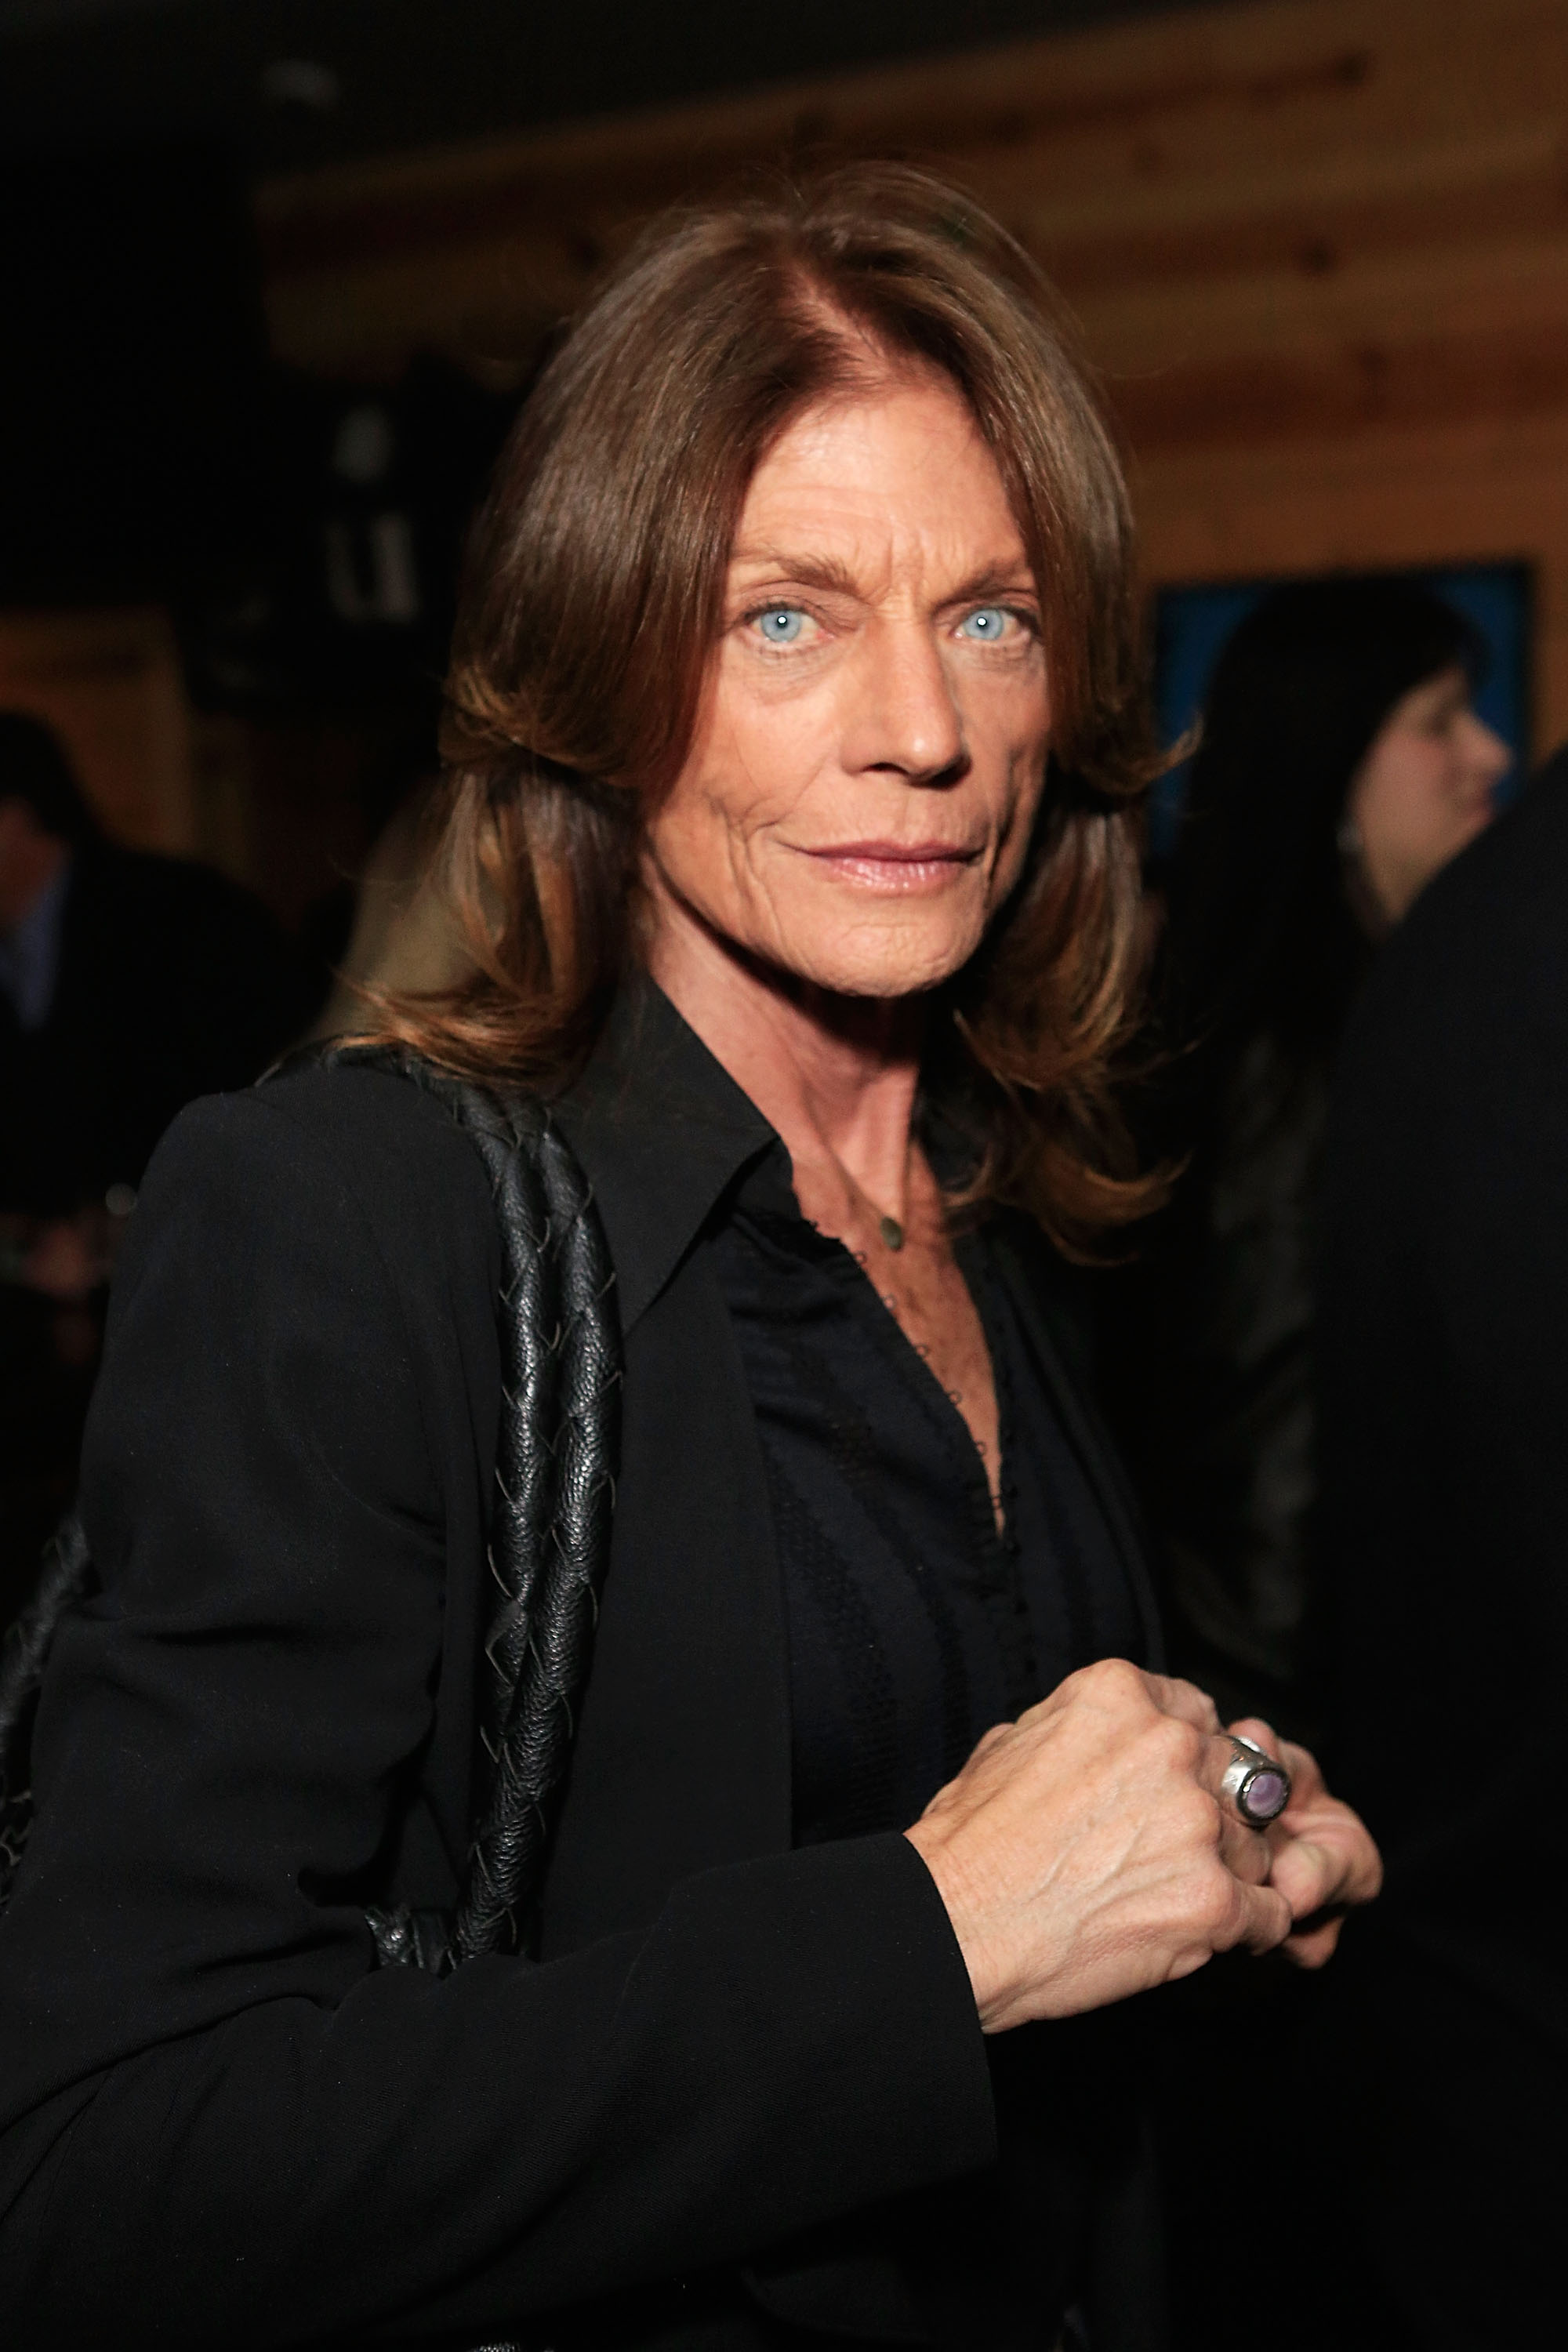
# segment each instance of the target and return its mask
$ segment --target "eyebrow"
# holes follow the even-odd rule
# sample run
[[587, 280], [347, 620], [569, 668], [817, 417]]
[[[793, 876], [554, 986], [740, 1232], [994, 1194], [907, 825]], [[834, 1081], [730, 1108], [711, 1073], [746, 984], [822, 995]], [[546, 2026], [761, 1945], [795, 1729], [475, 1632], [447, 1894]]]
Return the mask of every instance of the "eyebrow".
[[[788, 583], [858, 597], [860, 586], [848, 568], [835, 559], [770, 548], [738, 548], [731, 557], [731, 565], [763, 571]], [[960, 583], [941, 601], [944, 605], [984, 600], [988, 596], [1026, 593], [1037, 598], [1039, 593], [1027, 562], [1021, 556], [1016, 563], [986, 566]]]

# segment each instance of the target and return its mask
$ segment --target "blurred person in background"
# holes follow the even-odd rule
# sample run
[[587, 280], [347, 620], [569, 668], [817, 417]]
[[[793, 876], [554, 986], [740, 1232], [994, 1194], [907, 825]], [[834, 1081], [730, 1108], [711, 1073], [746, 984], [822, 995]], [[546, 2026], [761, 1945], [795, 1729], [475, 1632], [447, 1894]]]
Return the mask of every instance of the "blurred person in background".
[[1471, 708], [1482, 648], [1468, 623], [1434, 595], [1407, 582], [1345, 577], [1278, 590], [1237, 628], [1215, 668], [1169, 888], [1158, 997], [1165, 1027], [1152, 1142], [1186, 1171], [1110, 1314], [1110, 1384], [1164, 1567], [1173, 1660], [1234, 1712], [1259, 1708], [1298, 1738], [1317, 1736], [1321, 1682], [1311, 1603], [1310, 1533], [1315, 1488], [1312, 1384], [1314, 1226], [1331, 1069], [1346, 1015], [1380, 946], [1435, 875], [1488, 824], [1510, 753]]
[[0, 1210], [40, 1221], [74, 1217], [118, 1188], [134, 1192], [153, 1146], [176, 1111], [195, 1096], [248, 1083], [288, 1040], [300, 1016], [299, 983], [282, 935], [258, 900], [208, 866], [111, 845], [94, 820], [57, 737], [36, 717], [6, 711], [0, 721]]
[[[1342, 1775], [1382, 1836], [1388, 1874], [1376, 1931], [1347, 1937], [1349, 1971], [1330, 2008], [1336, 2074], [1349, 2085], [1344, 2146], [1394, 2352], [1495, 2352], [1564, 2340], [1562, 2230], [1568, 2207], [1568, 1974], [1562, 1929], [1568, 1837], [1560, 1793], [1568, 1649], [1568, 752], [1560, 752], [1504, 819], [1437, 881], [1381, 960], [1348, 1030], [1333, 1087], [1325, 1158], [1320, 1279], [1321, 1548], [1335, 1634], [1334, 1740]], [[1467, 1728], [1459, 1744], [1443, 1736], [1457, 1709]]]
[[100, 1295], [146, 1163], [164, 1127], [194, 1097], [249, 1083], [292, 1035], [304, 1010], [286, 941], [260, 905], [236, 884], [198, 864], [121, 848], [103, 836], [57, 735], [36, 716], [7, 710], [0, 713], [0, 1617], [7, 1617], [36, 1567], [38, 1546], [69, 1494], [82, 1413], [97, 1353]]
[[[1459, 614], [1411, 583], [1345, 577], [1277, 590], [1238, 627], [1215, 667], [1155, 965], [1161, 1034], [1145, 1145], [1185, 1171], [1131, 1265], [1102, 1278], [1106, 1399], [1139, 1478], [1176, 1668], [1213, 1692], [1226, 1715], [1259, 1712], [1309, 1743], [1325, 1737], [1329, 1639], [1316, 1579], [1315, 1252], [1331, 1073], [1352, 1005], [1384, 945], [1434, 876], [1487, 826], [1510, 753], [1471, 709], [1481, 646]], [[1284, 1971], [1222, 1969], [1167, 1997], [1163, 2084], [1177, 2344], [1184, 2350], [1247, 2326], [1274, 2265], [1267, 2240], [1237, 2244], [1226, 2265], [1214, 2264], [1212, 2185], [1184, 2159], [1191, 2132], [1217, 2145], [1247, 2139], [1260, 2112], [1288, 2115], [1308, 2189], [1300, 2226], [1338, 2249], [1331, 2272], [1304, 2272], [1278, 2314], [1274, 2352], [1380, 2342], [1377, 2284], [1347, 2250], [1357, 2242], [1339, 2199], [1340, 2154], [1326, 2142], [1311, 2075], [1317, 2058], [1316, 1988]]]

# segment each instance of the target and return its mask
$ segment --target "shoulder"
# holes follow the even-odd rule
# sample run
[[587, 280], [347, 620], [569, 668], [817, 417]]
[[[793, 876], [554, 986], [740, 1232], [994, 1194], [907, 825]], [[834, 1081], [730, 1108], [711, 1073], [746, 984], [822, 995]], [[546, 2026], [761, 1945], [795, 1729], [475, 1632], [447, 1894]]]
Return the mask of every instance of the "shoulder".
[[177, 1168], [182, 1179], [289, 1167], [306, 1181], [345, 1181], [393, 1200], [439, 1200], [452, 1192], [488, 1200], [488, 1186], [477, 1153], [447, 1109], [419, 1086], [395, 1073], [366, 1065], [309, 1063], [281, 1071], [251, 1087], [205, 1097], [187, 1107], [174, 1121], [153, 1164], [150, 1185]]
[[131, 1281], [147, 1251], [175, 1231], [210, 1238], [231, 1260], [237, 1252], [281, 1266], [297, 1260], [302, 1271], [324, 1257], [356, 1263], [372, 1257], [395, 1290], [421, 1296], [433, 1312], [458, 1297], [479, 1297], [489, 1314], [500, 1276], [499, 1235], [488, 1181], [476, 1150], [442, 1107], [407, 1079], [372, 1067], [312, 1066], [282, 1074], [252, 1088], [200, 1098], [178, 1116], [152, 1160], [128, 1239], [125, 1272]]
[[1328, 1197], [1330, 1223], [1363, 1223], [1373, 1210], [1404, 1229], [1415, 1214], [1435, 1214], [1434, 1202], [1489, 1200], [1504, 1179], [1516, 1191], [1526, 1169], [1561, 1169], [1568, 1145], [1557, 1076], [1568, 1057], [1568, 757], [1560, 754], [1500, 820], [1433, 883], [1383, 950], [1348, 1025], [1335, 1072], [1330, 1133]]
[[1435, 1016], [1536, 994], [1544, 1006], [1549, 967], [1553, 980], [1568, 971], [1568, 751], [1550, 761], [1513, 806], [1432, 883], [1379, 956], [1352, 1029], [1363, 1034], [1411, 1020], [1430, 1032]]

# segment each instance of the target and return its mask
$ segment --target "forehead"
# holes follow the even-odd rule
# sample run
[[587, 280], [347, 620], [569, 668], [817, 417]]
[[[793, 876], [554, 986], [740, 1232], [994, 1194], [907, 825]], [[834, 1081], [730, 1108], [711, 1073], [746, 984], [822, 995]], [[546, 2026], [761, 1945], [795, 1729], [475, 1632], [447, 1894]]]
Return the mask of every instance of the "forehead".
[[1436, 709], [1468, 705], [1471, 698], [1471, 680], [1462, 664], [1455, 663], [1420, 681], [1399, 697], [1394, 709], [1408, 710]]
[[985, 543], [989, 554], [1022, 549], [997, 465], [963, 397], [951, 380], [935, 371], [911, 370], [874, 379], [863, 387], [813, 403], [793, 420], [760, 461], [743, 504], [734, 553], [742, 558], [759, 542], [775, 543], [782, 530], [795, 545], [805, 532]]

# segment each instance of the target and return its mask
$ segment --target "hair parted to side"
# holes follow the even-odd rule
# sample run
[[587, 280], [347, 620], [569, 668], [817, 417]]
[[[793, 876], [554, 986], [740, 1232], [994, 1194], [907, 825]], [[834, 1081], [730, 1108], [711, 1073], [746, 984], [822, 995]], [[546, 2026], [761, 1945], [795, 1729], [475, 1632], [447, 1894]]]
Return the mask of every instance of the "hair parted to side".
[[1154, 772], [1131, 602], [1131, 529], [1121, 469], [1051, 292], [1021, 247], [966, 195], [903, 165], [867, 164], [655, 222], [575, 324], [525, 403], [476, 530], [448, 681], [438, 858], [473, 963], [468, 978], [439, 995], [382, 999], [373, 1027], [468, 1076], [560, 1087], [589, 1053], [637, 938], [637, 856], [644, 814], [680, 771], [718, 639], [728, 560], [747, 488], [762, 457], [803, 408], [865, 380], [867, 343], [897, 363], [936, 366], [959, 387], [994, 456], [1039, 587], [1053, 704], [1052, 773], [1023, 880], [976, 958], [942, 993], [926, 1073], [926, 1095], [975, 1137], [981, 1160], [968, 1196], [1025, 1205], [1069, 1248], [1148, 1208], [1152, 1188], [1135, 1175], [1110, 1083], [1137, 972], [1140, 803]]

